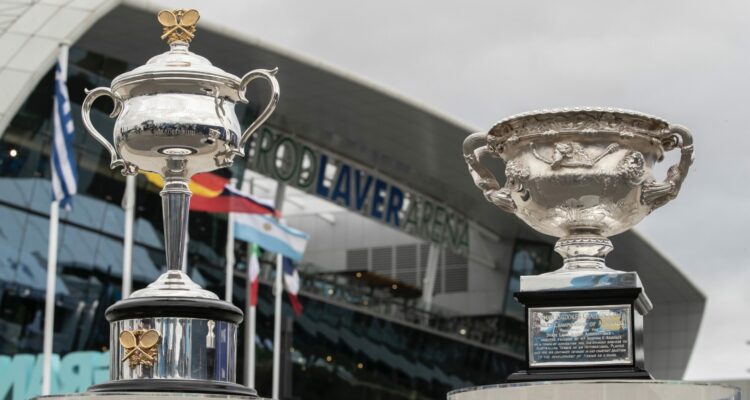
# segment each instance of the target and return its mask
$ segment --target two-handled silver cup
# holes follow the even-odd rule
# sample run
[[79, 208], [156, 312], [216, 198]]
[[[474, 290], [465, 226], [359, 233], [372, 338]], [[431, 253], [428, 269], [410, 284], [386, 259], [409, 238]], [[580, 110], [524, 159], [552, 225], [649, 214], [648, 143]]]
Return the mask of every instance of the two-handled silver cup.
[[[577, 270], [605, 269], [604, 256], [613, 249], [608, 237], [628, 230], [654, 210], [677, 196], [693, 159], [693, 143], [691, 135], [685, 128], [642, 113], [612, 108], [566, 108], [520, 114], [500, 121], [487, 133], [476, 133], [467, 137], [463, 145], [463, 153], [476, 186], [482, 190], [487, 200], [505, 211], [513, 213], [537, 231], [560, 238], [554, 249], [563, 256], [564, 264], [559, 273]], [[679, 163], [671, 167], [665, 180], [657, 181], [651, 172], [655, 163], [662, 160], [664, 152], [679, 148], [681, 155]], [[505, 163], [505, 182], [502, 186], [489, 169], [480, 163], [483, 158], [501, 158]]]
[[[563, 258], [563, 266], [558, 270], [539, 275], [520, 277], [520, 290], [513, 295], [524, 307], [528, 332], [526, 369], [508, 376], [508, 381], [564, 380], [575, 379], [651, 379], [646, 369], [643, 336], [643, 317], [653, 308], [637, 273], [616, 271], [605, 266], [605, 257], [613, 248], [608, 237], [630, 229], [652, 211], [676, 198], [693, 160], [693, 140], [685, 128], [642, 113], [612, 108], [566, 108], [520, 114], [500, 121], [486, 133], [476, 133], [467, 137], [463, 145], [463, 152], [470, 174], [488, 201], [505, 211], [513, 213], [537, 231], [558, 237], [555, 249]], [[664, 153], [673, 149], [680, 149], [680, 161], [668, 170], [667, 178], [660, 182], [651, 173], [655, 163], [662, 160]], [[500, 158], [505, 161], [505, 181], [502, 185], [481, 161], [486, 158]]]
[[[236, 155], [244, 156], [244, 146], [249, 138], [271, 115], [279, 99], [279, 86], [275, 76], [277, 70], [254, 70], [240, 78], [212, 65], [207, 59], [189, 51], [189, 42], [194, 36], [199, 14], [194, 10], [160, 11], [159, 19], [170, 47], [169, 51], [152, 58], [144, 65], [116, 77], [110, 88], [102, 87], [89, 91], [82, 105], [83, 122], [88, 132], [110, 152], [112, 168], [122, 168], [122, 174], [132, 175], [141, 170], [159, 173], [165, 180], [161, 193], [163, 210], [167, 271], [152, 284], [111, 306], [106, 312], [111, 328], [111, 349], [110, 382], [89, 388], [93, 392], [188, 392], [255, 397], [255, 390], [236, 384], [237, 327], [244, 317], [238, 308], [192, 282], [181, 270], [186, 252], [189, 202], [191, 195], [188, 183], [192, 175], [229, 166]], [[247, 86], [257, 78], [269, 81], [272, 97], [251, 125], [242, 132], [235, 110], [236, 103], [248, 101], [245, 95]], [[110, 117], [116, 117], [111, 144], [96, 130], [91, 121], [92, 104], [101, 96], [111, 97], [115, 105]], [[122, 337], [133, 339], [123, 344]]]

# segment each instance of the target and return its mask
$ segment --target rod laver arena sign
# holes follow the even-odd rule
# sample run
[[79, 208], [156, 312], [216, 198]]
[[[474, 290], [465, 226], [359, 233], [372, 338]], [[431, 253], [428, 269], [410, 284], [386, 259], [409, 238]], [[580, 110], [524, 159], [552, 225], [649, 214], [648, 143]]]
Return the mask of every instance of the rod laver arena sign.
[[249, 165], [253, 170], [345, 207], [353, 211], [429, 241], [444, 245], [458, 254], [468, 255], [468, 222], [466, 218], [454, 210], [406, 188], [389, 179], [366, 168], [324, 151], [318, 147], [274, 129], [263, 128], [253, 137]]

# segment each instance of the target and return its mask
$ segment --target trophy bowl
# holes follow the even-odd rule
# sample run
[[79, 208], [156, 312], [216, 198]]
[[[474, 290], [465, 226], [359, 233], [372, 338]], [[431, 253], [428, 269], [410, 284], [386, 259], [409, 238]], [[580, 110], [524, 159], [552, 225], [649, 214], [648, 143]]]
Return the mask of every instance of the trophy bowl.
[[[512, 212], [537, 231], [560, 238], [554, 249], [564, 257], [564, 270], [584, 268], [606, 269], [603, 259], [613, 247], [607, 237], [629, 230], [653, 210], [665, 204], [677, 195], [693, 159], [692, 137], [685, 128], [646, 114], [622, 109], [592, 107], [545, 110], [519, 114], [500, 121], [486, 133], [476, 133], [467, 137], [463, 146], [464, 156], [475, 183], [483, 192], [487, 200], [505, 211]], [[662, 160], [665, 152], [677, 148], [681, 151], [680, 162], [669, 168], [665, 181], [657, 181], [651, 172], [655, 163]], [[480, 163], [487, 156], [504, 159], [506, 182], [501, 186], [490, 170]]]
[[[183, 160], [185, 164], [181, 175], [186, 176], [230, 166], [235, 155], [244, 156], [244, 145], [255, 130], [263, 124], [275, 109], [279, 95], [278, 83], [274, 76], [278, 71], [261, 69], [250, 71], [241, 79], [214, 66], [205, 58], [189, 51], [187, 42], [177, 40], [171, 43], [169, 51], [151, 58], [146, 64], [115, 78], [110, 88], [102, 87], [88, 91], [82, 106], [82, 118], [87, 130], [111, 153], [111, 168], [122, 167], [123, 175], [136, 174], [138, 169], [164, 174], [164, 169], [174, 169], [165, 163], [168, 158]], [[270, 83], [272, 95], [268, 104], [252, 124], [242, 133], [234, 106], [239, 102], [247, 103], [245, 91], [250, 82], [260, 77]], [[90, 115], [93, 102], [101, 96], [112, 97], [114, 109], [110, 116], [116, 118], [112, 146], [93, 126]]]

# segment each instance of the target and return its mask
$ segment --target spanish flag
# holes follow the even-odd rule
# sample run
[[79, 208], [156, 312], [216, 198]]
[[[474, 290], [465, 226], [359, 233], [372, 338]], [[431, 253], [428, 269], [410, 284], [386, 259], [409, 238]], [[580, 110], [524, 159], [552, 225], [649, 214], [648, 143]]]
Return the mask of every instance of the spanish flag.
[[[193, 176], [188, 184], [193, 195], [190, 202], [190, 210], [214, 213], [227, 213], [231, 212], [270, 215], [278, 216], [275, 209], [270, 201], [243, 193], [229, 185], [229, 179], [210, 173], [201, 173]], [[163, 187], [164, 183], [162, 176], [157, 173], [142, 172], [148, 181], [159, 187]]]

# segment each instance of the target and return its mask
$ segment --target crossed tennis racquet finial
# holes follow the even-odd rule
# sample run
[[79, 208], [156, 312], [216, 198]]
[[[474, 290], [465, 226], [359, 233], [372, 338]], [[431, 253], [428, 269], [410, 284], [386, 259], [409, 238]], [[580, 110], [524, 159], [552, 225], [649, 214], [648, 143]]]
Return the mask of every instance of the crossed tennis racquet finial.
[[175, 40], [188, 40], [188, 41], [194, 37], [195, 27], [200, 17], [198, 11], [193, 9], [188, 10], [176, 10], [172, 11], [168, 10], [163, 10], [158, 13], [158, 20], [164, 28], [164, 32], [160, 39], [164, 39], [176, 33], [177, 37]]

